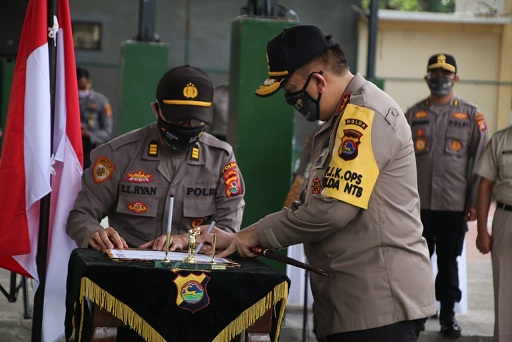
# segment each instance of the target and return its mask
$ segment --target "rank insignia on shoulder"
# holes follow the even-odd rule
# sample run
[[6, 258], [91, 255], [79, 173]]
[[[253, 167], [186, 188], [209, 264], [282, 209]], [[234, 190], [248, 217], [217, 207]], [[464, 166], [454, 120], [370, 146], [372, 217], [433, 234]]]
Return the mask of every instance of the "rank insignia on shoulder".
[[149, 144], [148, 151], [148, 155], [151, 156], [156, 157], [158, 154], [158, 145], [156, 141], [151, 141]]
[[190, 156], [192, 160], [197, 160], [195, 161], [199, 160], [199, 148], [195, 146], [191, 148], [191, 156]]
[[351, 95], [349, 92], [348, 94], [344, 94], [340, 102], [336, 111], [336, 113], [341, 113], [346, 107], [350, 100]]

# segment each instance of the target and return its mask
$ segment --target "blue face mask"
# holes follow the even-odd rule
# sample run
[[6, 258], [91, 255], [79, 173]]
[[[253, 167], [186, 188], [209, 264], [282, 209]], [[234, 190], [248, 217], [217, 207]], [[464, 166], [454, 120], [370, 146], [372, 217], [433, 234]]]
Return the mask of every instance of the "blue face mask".
[[312, 72], [308, 77], [305, 84], [302, 89], [296, 92], [285, 94], [285, 97], [288, 104], [291, 105], [299, 112], [304, 116], [306, 120], [311, 122], [319, 120], [319, 105], [322, 94], [320, 92], [316, 100], [311, 97], [306, 91], [313, 74], [316, 73], [322, 75], [322, 71], [318, 72]]
[[450, 92], [454, 85], [454, 80], [452, 79], [447, 78], [439, 76], [440, 77], [430, 78], [427, 81], [429, 89], [431, 90], [432, 94], [438, 97], [442, 97], [446, 95]]

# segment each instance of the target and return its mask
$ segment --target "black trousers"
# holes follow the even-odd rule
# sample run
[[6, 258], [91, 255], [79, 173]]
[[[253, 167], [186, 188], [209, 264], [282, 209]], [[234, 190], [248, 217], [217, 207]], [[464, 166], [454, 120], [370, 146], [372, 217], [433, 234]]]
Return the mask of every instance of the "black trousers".
[[82, 138], [83, 153], [84, 161], [84, 170], [91, 166], [90, 153], [91, 151], [99, 145], [95, 143], [91, 143], [89, 139], [87, 137], [86, 139]]
[[416, 342], [420, 333], [424, 328], [424, 324], [427, 318], [414, 320], [398, 322], [390, 325], [371, 329], [341, 333], [329, 335], [323, 338], [319, 339], [319, 342]]
[[435, 250], [437, 257], [437, 263], [438, 271], [435, 282], [436, 299], [441, 302], [441, 309], [443, 312], [443, 303], [452, 305], [461, 300], [461, 292], [459, 288], [458, 265], [457, 257], [461, 255], [465, 236], [467, 229], [467, 223], [464, 218], [464, 212], [446, 211], [439, 211], [421, 210], [421, 218], [424, 228], [423, 235], [427, 242], [431, 257]]

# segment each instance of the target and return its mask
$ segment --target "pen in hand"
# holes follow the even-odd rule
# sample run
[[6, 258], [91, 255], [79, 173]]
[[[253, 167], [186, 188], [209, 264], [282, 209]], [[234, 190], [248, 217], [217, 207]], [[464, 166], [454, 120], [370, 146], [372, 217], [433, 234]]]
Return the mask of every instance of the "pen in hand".
[[[215, 220], [212, 220], [208, 228], [207, 229], [206, 233], [210, 233], [214, 226], [216, 222]], [[202, 242], [197, 246], [196, 250], [196, 254], [199, 253], [200, 250], [203, 245], [203, 242]]]

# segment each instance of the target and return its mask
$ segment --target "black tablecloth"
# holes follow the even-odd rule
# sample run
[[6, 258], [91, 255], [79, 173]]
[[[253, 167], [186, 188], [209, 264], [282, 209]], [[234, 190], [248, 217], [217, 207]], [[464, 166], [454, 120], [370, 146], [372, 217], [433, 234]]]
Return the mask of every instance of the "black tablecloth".
[[125, 261], [114, 261], [105, 254], [91, 249], [75, 249], [70, 256], [67, 284], [66, 305], [66, 336], [68, 341], [73, 334], [77, 340], [81, 340], [84, 324], [88, 324], [85, 312], [86, 298], [119, 319], [148, 341], [228, 341], [250, 326], [270, 308], [273, 308], [273, 323], [271, 335], [272, 340], [277, 341], [287, 299], [290, 280], [286, 275], [255, 259], [233, 258], [242, 267], [225, 270], [204, 271], [174, 270], [154, 267], [152, 263]]

